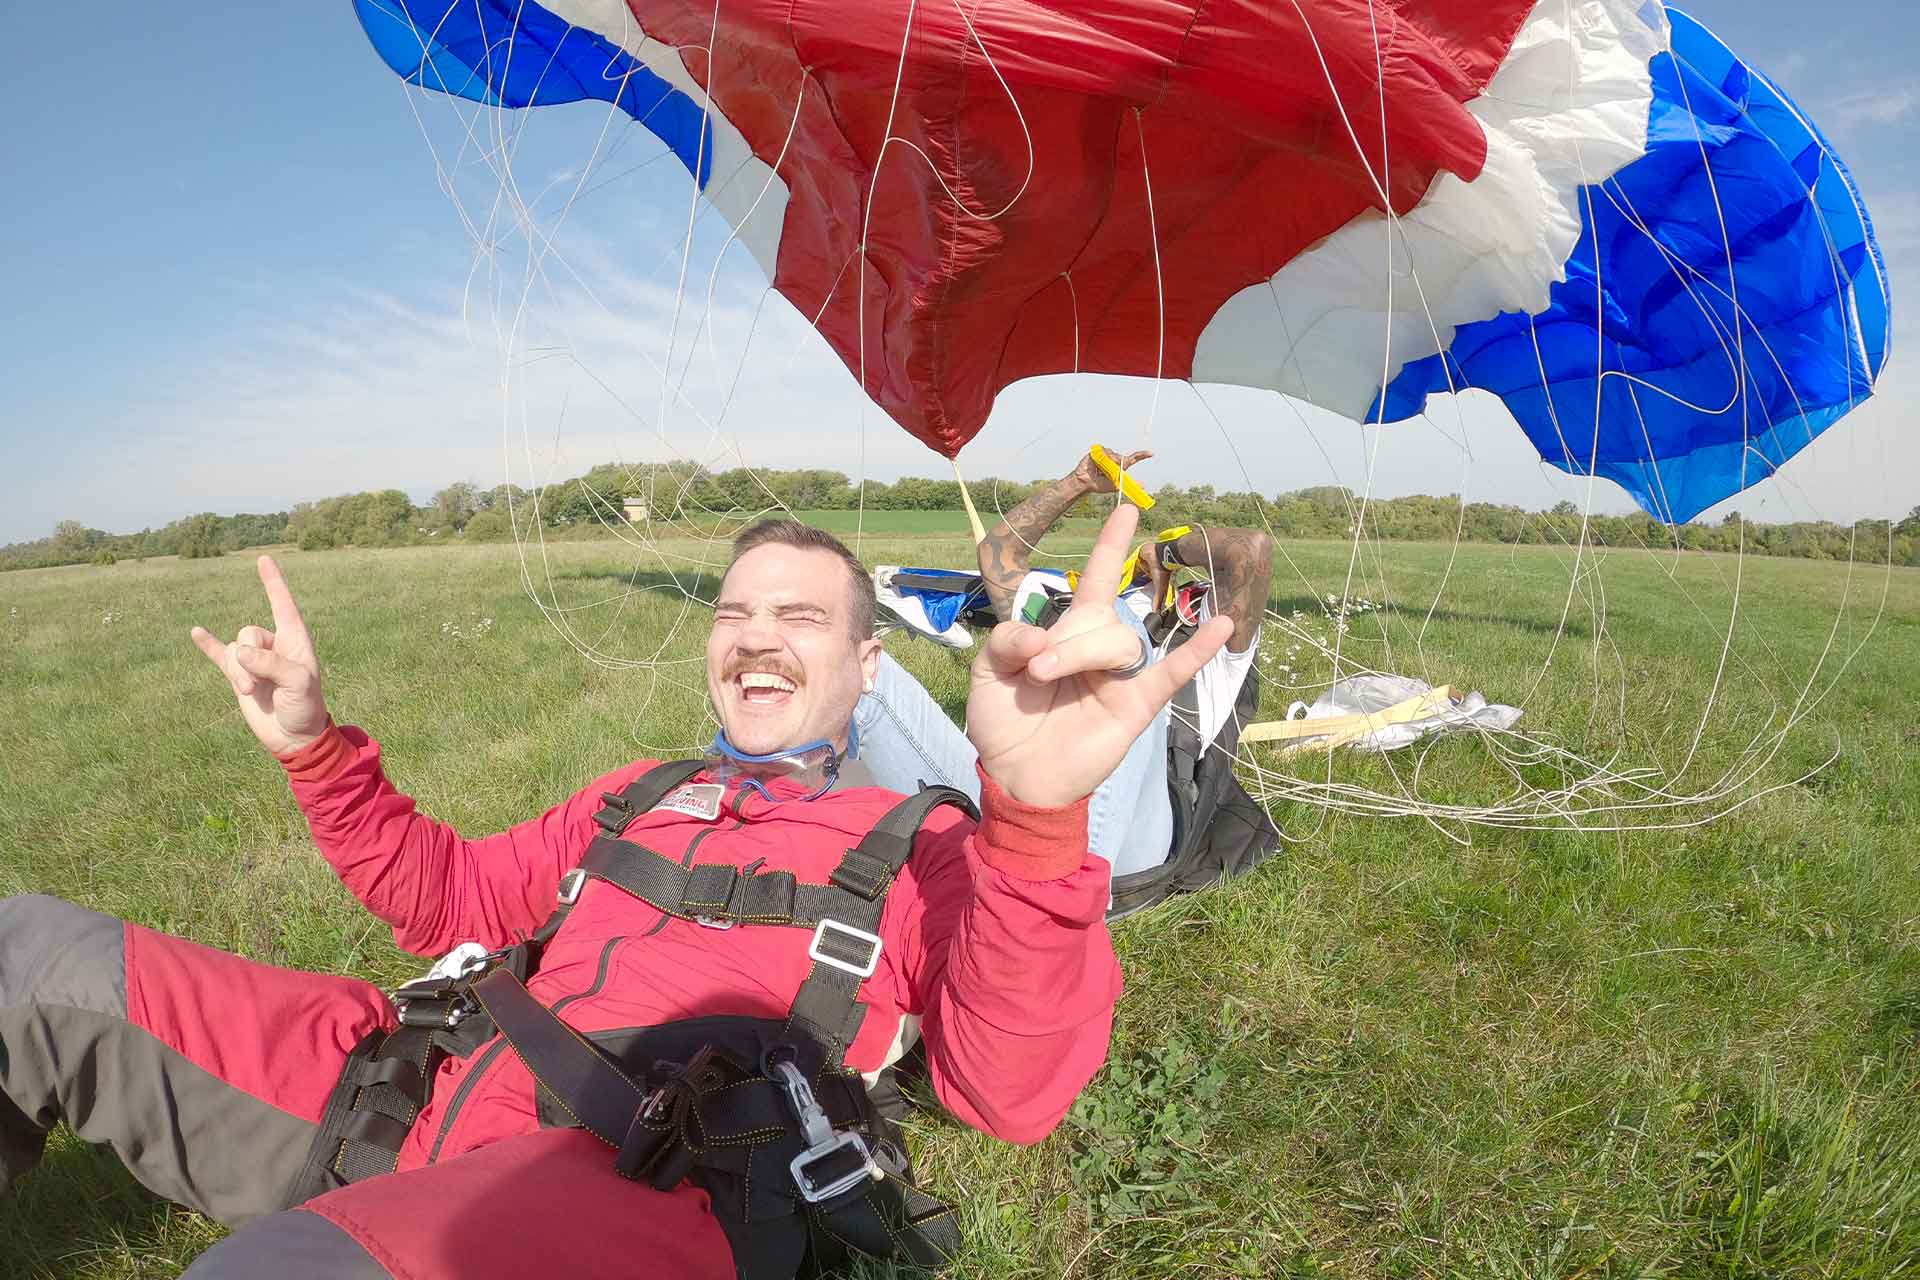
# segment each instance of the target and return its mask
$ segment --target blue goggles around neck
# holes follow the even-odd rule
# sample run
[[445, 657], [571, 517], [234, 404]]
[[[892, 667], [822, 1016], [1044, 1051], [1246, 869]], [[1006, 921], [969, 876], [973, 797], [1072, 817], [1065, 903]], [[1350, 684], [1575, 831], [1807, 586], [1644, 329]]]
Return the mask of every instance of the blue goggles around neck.
[[767, 784], [781, 779], [811, 789], [803, 796], [787, 798], [813, 800], [826, 793], [837, 781], [843, 762], [858, 753], [858, 726], [849, 724], [847, 752], [842, 754], [825, 738], [798, 746], [764, 754], [746, 753], [731, 743], [723, 729], [718, 730], [705, 755], [708, 772], [723, 785], [738, 781], [743, 789], [755, 792], [771, 805], [784, 802], [773, 794]]

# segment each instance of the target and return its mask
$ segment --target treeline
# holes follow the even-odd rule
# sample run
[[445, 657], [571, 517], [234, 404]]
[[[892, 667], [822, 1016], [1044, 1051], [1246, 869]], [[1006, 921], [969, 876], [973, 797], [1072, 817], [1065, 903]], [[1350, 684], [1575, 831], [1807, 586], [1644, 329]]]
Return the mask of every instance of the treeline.
[[1281, 494], [1270, 500], [1250, 493], [1216, 493], [1209, 485], [1183, 489], [1171, 486], [1155, 491], [1156, 505], [1144, 522], [1154, 527], [1197, 522], [1266, 527], [1282, 538], [1351, 538], [1362, 523], [1367, 537], [1380, 541], [1462, 541], [1522, 545], [1577, 545], [1583, 537], [1588, 545], [1623, 548], [1684, 549], [1830, 560], [1920, 566], [1920, 506], [1898, 522], [1865, 519], [1849, 526], [1832, 522], [1760, 523], [1731, 512], [1718, 522], [1668, 526], [1643, 513], [1582, 516], [1576, 504], [1564, 500], [1545, 513], [1491, 502], [1461, 504], [1457, 496], [1414, 496], [1366, 501], [1341, 487], [1319, 487]]
[[[357, 493], [298, 505], [289, 513], [222, 516], [204, 513], [136, 534], [112, 535], [63, 520], [49, 538], [0, 548], [0, 570], [173, 554], [194, 558], [287, 541], [307, 550], [507, 540], [540, 529], [586, 533], [627, 520], [702, 525], [769, 508], [903, 510], [958, 511], [962, 506], [959, 482], [915, 477], [858, 486], [844, 473], [827, 469], [714, 471], [678, 464], [629, 466], [608, 464], [535, 492], [508, 484], [486, 489], [462, 481], [448, 486], [420, 507], [399, 489]], [[1365, 501], [1344, 487], [1323, 486], [1273, 495], [1168, 485], [1155, 492], [1156, 505], [1142, 520], [1152, 530], [1188, 522], [1266, 527], [1282, 538], [1348, 539], [1361, 527], [1375, 540], [1574, 545], [1583, 535], [1581, 512], [1569, 501], [1544, 512], [1491, 503], [1460, 504], [1458, 497], [1421, 495]], [[1588, 544], [1730, 552], [1920, 566], [1920, 506], [1900, 522], [1757, 524], [1731, 515], [1714, 524], [1664, 525], [1643, 514], [1589, 516], [1583, 523]], [[988, 523], [1043, 484], [988, 477], [966, 485], [976, 506]]]
[[112, 564], [121, 559], [143, 560], [151, 556], [176, 555], [186, 558], [206, 558], [250, 547], [278, 544], [286, 540], [288, 513], [220, 515], [208, 512], [186, 517], [157, 530], [149, 528], [130, 534], [110, 534], [68, 519], [58, 523], [49, 538], [0, 547], [0, 570], [36, 568], [85, 563]]

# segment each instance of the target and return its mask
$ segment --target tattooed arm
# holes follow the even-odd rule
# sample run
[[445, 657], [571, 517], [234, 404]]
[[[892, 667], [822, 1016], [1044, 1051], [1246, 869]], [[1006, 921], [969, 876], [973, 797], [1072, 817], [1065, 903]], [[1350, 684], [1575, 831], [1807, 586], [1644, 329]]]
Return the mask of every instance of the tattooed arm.
[[1197, 569], [1212, 579], [1214, 612], [1233, 618], [1235, 628], [1226, 648], [1235, 653], [1246, 651], [1264, 618], [1271, 585], [1273, 544], [1269, 534], [1239, 527], [1198, 527], [1164, 547], [1168, 561]]
[[[1041, 488], [1007, 514], [986, 536], [977, 549], [982, 577], [993, 609], [1002, 622], [1012, 619], [1015, 593], [1028, 571], [1031, 552], [1040, 539], [1076, 501], [1092, 493], [1115, 493], [1115, 486], [1088, 455], [1068, 475]], [[1123, 471], [1152, 456], [1148, 451], [1116, 456]]]

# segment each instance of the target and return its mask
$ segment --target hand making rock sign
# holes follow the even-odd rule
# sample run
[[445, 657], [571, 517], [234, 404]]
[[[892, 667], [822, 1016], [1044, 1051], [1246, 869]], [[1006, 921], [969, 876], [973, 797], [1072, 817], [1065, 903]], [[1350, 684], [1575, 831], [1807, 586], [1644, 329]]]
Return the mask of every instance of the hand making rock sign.
[[1141, 731], [1233, 633], [1234, 622], [1225, 616], [1210, 619], [1190, 641], [1144, 669], [1141, 635], [1118, 618], [1113, 603], [1138, 516], [1133, 506], [1123, 504], [1106, 520], [1083, 572], [1071, 608], [1049, 629], [1009, 620], [996, 627], [974, 661], [967, 710], [967, 734], [979, 752], [982, 768], [1018, 799], [1037, 805], [1060, 806], [1087, 796], [1113, 771]]
[[229, 681], [247, 724], [264, 748], [278, 756], [295, 752], [319, 739], [329, 723], [318, 661], [305, 621], [275, 560], [261, 555], [256, 565], [272, 611], [273, 631], [254, 625], [242, 626], [232, 643], [224, 643], [198, 625], [191, 630], [192, 640]]

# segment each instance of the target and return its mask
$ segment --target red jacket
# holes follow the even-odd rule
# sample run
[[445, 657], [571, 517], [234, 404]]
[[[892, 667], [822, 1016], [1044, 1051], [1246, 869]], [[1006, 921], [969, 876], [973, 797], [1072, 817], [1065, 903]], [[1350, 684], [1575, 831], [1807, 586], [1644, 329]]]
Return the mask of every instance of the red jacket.
[[[1033, 1143], [1051, 1131], [1104, 1060], [1121, 980], [1103, 918], [1109, 892], [1109, 867], [1086, 851], [1086, 802], [1055, 810], [1021, 804], [983, 775], [982, 818], [977, 829], [953, 809], [936, 810], [885, 903], [880, 964], [859, 992], [870, 1011], [847, 1055], [848, 1066], [871, 1072], [888, 1062], [906, 1017], [919, 1018], [936, 1095], [959, 1118], [1007, 1141]], [[474, 841], [425, 816], [382, 775], [378, 745], [357, 729], [343, 727], [287, 761], [293, 789], [320, 849], [349, 889], [414, 953], [433, 957], [469, 939], [494, 948], [526, 938], [553, 910], [557, 885], [598, 831], [591, 819], [602, 792], [619, 790], [656, 763], [641, 760], [604, 776], [539, 818]], [[784, 1017], [810, 966], [805, 929], [746, 926], [721, 931], [671, 917], [601, 882], [589, 881], [561, 930], [547, 945], [529, 990], [584, 1033], [717, 1014]], [[624, 836], [669, 857], [743, 865], [758, 861], [818, 883], [899, 797], [870, 787], [772, 805], [750, 792], [729, 791], [715, 820], [658, 810], [633, 823]], [[400, 1157], [402, 1171], [536, 1129], [533, 1081], [498, 1039], [465, 1059], [448, 1059]]]

